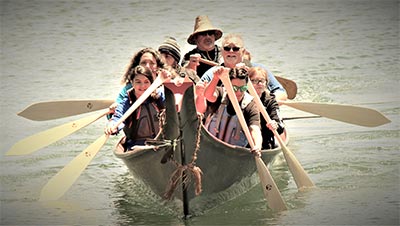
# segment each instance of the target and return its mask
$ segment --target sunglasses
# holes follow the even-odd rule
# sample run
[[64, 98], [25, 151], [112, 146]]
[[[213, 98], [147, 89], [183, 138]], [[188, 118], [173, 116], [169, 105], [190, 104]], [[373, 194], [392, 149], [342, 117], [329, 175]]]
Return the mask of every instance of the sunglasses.
[[239, 86], [232, 85], [233, 89], [235, 92], [238, 91], [243, 92], [247, 91], [248, 88], [247, 85]]
[[267, 81], [264, 79], [253, 79], [255, 80], [251, 80], [252, 84], [255, 84], [264, 83]]
[[215, 31], [211, 30], [207, 31], [205, 31], [197, 33], [199, 35], [204, 36], [209, 35], [210, 36], [215, 35]]
[[225, 46], [222, 48], [226, 51], [228, 51], [233, 50], [231, 51], [236, 52], [240, 50], [240, 47], [238, 47], [234, 46], [234, 47]]

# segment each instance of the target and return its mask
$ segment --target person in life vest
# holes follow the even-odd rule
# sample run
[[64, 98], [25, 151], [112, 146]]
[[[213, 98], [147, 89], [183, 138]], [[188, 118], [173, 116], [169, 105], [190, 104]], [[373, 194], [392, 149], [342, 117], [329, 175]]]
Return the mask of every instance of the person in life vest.
[[254, 99], [247, 91], [248, 72], [246, 68], [229, 68], [219, 67], [214, 71], [214, 75], [211, 81], [205, 89], [205, 97], [212, 105], [216, 105], [212, 108], [217, 110], [208, 115], [206, 120], [205, 125], [209, 132], [219, 139], [231, 144], [239, 146], [248, 147], [248, 141], [241, 127], [232, 104], [224, 88], [217, 85], [222, 75], [223, 76], [229, 76], [234, 91], [244, 116], [252, 138], [255, 145], [253, 151], [259, 156], [262, 145], [262, 138], [260, 126], [260, 113], [253, 99]]
[[[159, 113], [165, 109], [165, 99], [156, 92], [152, 94], [122, 123], [116, 128], [114, 126], [123, 115], [129, 108], [150, 86], [154, 80], [152, 71], [147, 67], [139, 65], [133, 68], [128, 72], [130, 81], [132, 85], [131, 89], [127, 90], [127, 95], [117, 106], [114, 114], [104, 129], [105, 133], [109, 135], [118, 133], [122, 128], [126, 137], [124, 145], [125, 150], [129, 150], [133, 145], [143, 145], [147, 139], [154, 139], [160, 130], [159, 119]], [[167, 70], [162, 70], [159, 76], [164, 76], [164, 78], [170, 77], [170, 72]]]
[[261, 129], [263, 140], [262, 149], [272, 149], [276, 147], [275, 139], [272, 130], [277, 130], [278, 134], [284, 137], [284, 125], [281, 120], [279, 106], [275, 98], [275, 95], [268, 90], [267, 86], [268, 80], [268, 75], [266, 70], [260, 67], [251, 67], [248, 72], [249, 78], [253, 85], [270, 118], [271, 120], [268, 124], [262, 115], [261, 117]]

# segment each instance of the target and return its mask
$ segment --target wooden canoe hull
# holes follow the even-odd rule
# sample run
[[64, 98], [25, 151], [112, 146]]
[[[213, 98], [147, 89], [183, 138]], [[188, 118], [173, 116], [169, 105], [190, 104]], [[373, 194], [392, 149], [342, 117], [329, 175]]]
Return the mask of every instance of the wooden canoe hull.
[[[166, 152], [166, 148], [157, 148], [157, 146], [135, 146], [133, 150], [124, 153], [121, 142], [118, 143], [114, 153], [118, 158], [122, 159], [136, 179], [140, 179], [155, 193], [162, 197], [166, 191], [171, 176], [177, 168], [176, 163], [185, 165], [186, 164], [192, 162], [202, 170], [202, 193], [196, 197], [194, 181], [192, 180], [187, 187], [185, 197], [183, 196], [184, 192], [181, 185], [177, 186], [173, 198], [186, 202], [190, 208], [191, 212], [203, 211], [211, 208], [220, 203], [231, 199], [247, 191], [259, 183], [256, 166], [253, 154], [246, 148], [231, 145], [221, 141], [209, 133], [199, 121], [194, 104], [193, 86], [188, 86], [184, 93], [180, 112], [177, 114], [174, 98], [174, 92], [166, 87], [165, 91], [167, 106], [167, 116], [166, 123], [164, 127], [164, 139], [161, 139], [162, 135], [161, 132], [155, 140], [176, 140], [176, 146], [173, 157], [176, 162], [170, 161], [162, 165], [160, 162]], [[262, 157], [267, 165], [281, 150], [277, 148], [272, 150], [262, 150]], [[200, 133], [200, 140], [196, 155], [197, 159], [193, 162], [193, 155], [196, 150], [197, 144], [198, 130]]]

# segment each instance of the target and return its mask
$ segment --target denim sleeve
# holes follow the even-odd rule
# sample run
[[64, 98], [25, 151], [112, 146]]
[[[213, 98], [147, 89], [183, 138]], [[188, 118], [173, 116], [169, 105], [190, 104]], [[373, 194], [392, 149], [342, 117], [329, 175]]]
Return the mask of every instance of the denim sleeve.
[[261, 67], [265, 70], [266, 70], [268, 74], [268, 78], [269, 82], [268, 83], [268, 87], [269, 91], [273, 93], [277, 91], [287, 92], [286, 91], [284, 88], [278, 81], [273, 74], [273, 73], [268, 70], [267, 67], [262, 64], [256, 63], [252, 63], [252, 67]]
[[132, 84], [130, 83], [126, 85], [121, 89], [121, 90], [116, 99], [116, 101], [118, 104], [122, 102], [125, 99], [123, 98], [127, 98], [128, 97], [127, 92], [128, 90], [132, 88]]
[[210, 82], [213, 78], [213, 73], [216, 67], [217, 66], [214, 66], [212, 67], [205, 72], [201, 77], [201, 81], [204, 82]]
[[[123, 115], [130, 107], [131, 106], [128, 97], [126, 97], [119, 103], [118, 103], [117, 107], [113, 116], [111, 120], [116, 124]], [[118, 126], [118, 131], [120, 131], [124, 126], [124, 122]]]

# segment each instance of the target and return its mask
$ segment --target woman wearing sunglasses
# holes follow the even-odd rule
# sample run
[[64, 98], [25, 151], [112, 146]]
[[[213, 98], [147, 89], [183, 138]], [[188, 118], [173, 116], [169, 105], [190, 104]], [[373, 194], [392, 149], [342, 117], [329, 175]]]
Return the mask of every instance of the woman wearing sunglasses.
[[260, 116], [261, 124], [261, 129], [263, 140], [262, 149], [272, 149], [276, 147], [274, 135], [272, 131], [276, 129], [284, 141], [285, 140], [283, 136], [285, 135], [284, 130], [284, 125], [279, 114], [279, 106], [275, 98], [274, 94], [270, 93], [266, 86], [268, 82], [268, 74], [263, 68], [259, 67], [251, 67], [248, 72], [249, 78], [256, 91], [268, 114], [271, 120], [268, 124], [264, 118], [265, 117]]
[[215, 111], [211, 112], [206, 118], [205, 125], [209, 132], [219, 139], [231, 144], [239, 146], [248, 147], [248, 141], [241, 127], [232, 104], [228, 97], [227, 92], [221, 87], [217, 85], [222, 76], [229, 76], [237, 99], [241, 108], [255, 145], [255, 150], [261, 150], [262, 142], [262, 138], [260, 126], [260, 113], [251, 95], [247, 92], [248, 71], [244, 68], [230, 68], [219, 67], [214, 73], [212, 80], [206, 88], [204, 94], [207, 100]]

